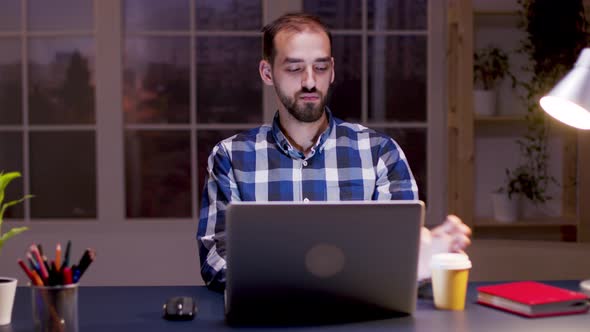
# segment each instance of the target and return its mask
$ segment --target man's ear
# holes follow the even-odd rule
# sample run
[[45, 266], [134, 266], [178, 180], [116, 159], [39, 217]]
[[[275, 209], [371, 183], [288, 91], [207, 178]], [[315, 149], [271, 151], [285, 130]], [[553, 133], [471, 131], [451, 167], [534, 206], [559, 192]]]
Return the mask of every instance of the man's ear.
[[334, 59], [335, 58], [331, 57], [331, 78], [330, 83], [333, 83], [335, 78], [335, 64]]
[[270, 86], [274, 85], [273, 81], [272, 72], [272, 68], [270, 64], [267, 60], [261, 60], [259, 64], [259, 73], [261, 78], [264, 83], [265, 84]]

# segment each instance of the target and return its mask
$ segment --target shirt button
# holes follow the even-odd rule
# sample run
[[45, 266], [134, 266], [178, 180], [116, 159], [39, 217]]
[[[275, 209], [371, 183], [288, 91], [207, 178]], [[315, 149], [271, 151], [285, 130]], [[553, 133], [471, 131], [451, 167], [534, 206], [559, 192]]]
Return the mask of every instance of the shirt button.
[[307, 166], [308, 165], [307, 161], [303, 160], [305, 161], [302, 162], [303, 166]]
[[307, 202], [305, 203], [309, 202], [309, 199], [308, 198], [304, 198], [303, 201], [303, 202]]

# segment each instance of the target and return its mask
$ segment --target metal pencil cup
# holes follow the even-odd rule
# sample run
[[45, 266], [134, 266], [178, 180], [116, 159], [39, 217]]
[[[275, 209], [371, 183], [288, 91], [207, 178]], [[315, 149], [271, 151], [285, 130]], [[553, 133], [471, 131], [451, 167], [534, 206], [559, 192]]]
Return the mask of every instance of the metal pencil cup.
[[56, 286], [31, 286], [33, 318], [36, 332], [78, 332], [78, 284], [72, 284]]

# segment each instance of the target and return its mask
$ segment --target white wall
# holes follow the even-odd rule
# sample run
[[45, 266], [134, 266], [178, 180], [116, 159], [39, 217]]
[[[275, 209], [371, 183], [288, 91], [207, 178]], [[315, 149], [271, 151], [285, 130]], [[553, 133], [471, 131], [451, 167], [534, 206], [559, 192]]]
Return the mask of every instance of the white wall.
[[[35, 235], [34, 240], [43, 243], [45, 252], [49, 250], [49, 246], [59, 241], [64, 245], [68, 238], [73, 240], [72, 260], [78, 260], [84, 248], [79, 246], [82, 243], [97, 250], [97, 258], [80, 281], [83, 286], [122, 285], [142, 286], [163, 285], [203, 285], [199, 272], [195, 236], [196, 223], [190, 225], [174, 223], [165, 229], [158, 225], [151, 229], [147, 228], [139, 232], [127, 227], [118, 231], [98, 227], [91, 233], [81, 233], [76, 230], [67, 230], [67, 224], [61, 228], [53, 227], [41, 236]], [[590, 253], [590, 245], [573, 243], [534, 241], [475, 240], [468, 250], [473, 266], [470, 275], [470, 281], [530, 280], [590, 279], [590, 264], [586, 264]], [[16, 263], [17, 258], [23, 258], [25, 249], [33, 240], [31, 234], [24, 233], [16, 239], [8, 242], [0, 258], [0, 276], [17, 277], [20, 285], [26, 285], [27, 279]], [[169, 242], [174, 246], [161, 246]]]
[[468, 252], [473, 263], [473, 267], [470, 274], [470, 280], [475, 281], [537, 280], [579, 280], [590, 279], [590, 266], [587, 262], [590, 254], [590, 245], [586, 244], [557, 242], [531, 241], [489, 240], [475, 240]]
[[64, 251], [67, 240], [72, 239], [71, 264], [77, 263], [84, 250], [88, 247], [96, 249], [97, 257], [81, 280], [81, 285], [203, 285], [200, 275], [195, 236], [198, 223], [176, 222], [172, 221], [165, 225], [141, 221], [142, 227], [133, 226], [130, 221], [118, 227], [96, 223], [83, 229], [72, 223], [62, 223], [52, 224], [40, 222], [34, 224], [35, 232], [25, 232], [7, 242], [0, 256], [0, 276], [19, 278], [19, 284], [26, 284], [27, 279], [16, 262], [18, 258], [25, 259], [26, 250], [33, 242], [42, 244], [44, 251], [50, 260], [53, 257], [56, 243], [60, 242]]

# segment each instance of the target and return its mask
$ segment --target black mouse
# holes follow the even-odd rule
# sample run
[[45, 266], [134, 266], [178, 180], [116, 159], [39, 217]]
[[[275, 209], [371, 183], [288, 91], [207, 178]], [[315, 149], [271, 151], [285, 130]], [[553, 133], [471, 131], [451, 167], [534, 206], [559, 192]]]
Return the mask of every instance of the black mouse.
[[167, 320], [192, 320], [196, 315], [198, 311], [195, 302], [193, 298], [188, 296], [176, 296], [168, 299], [163, 307], [163, 318]]

